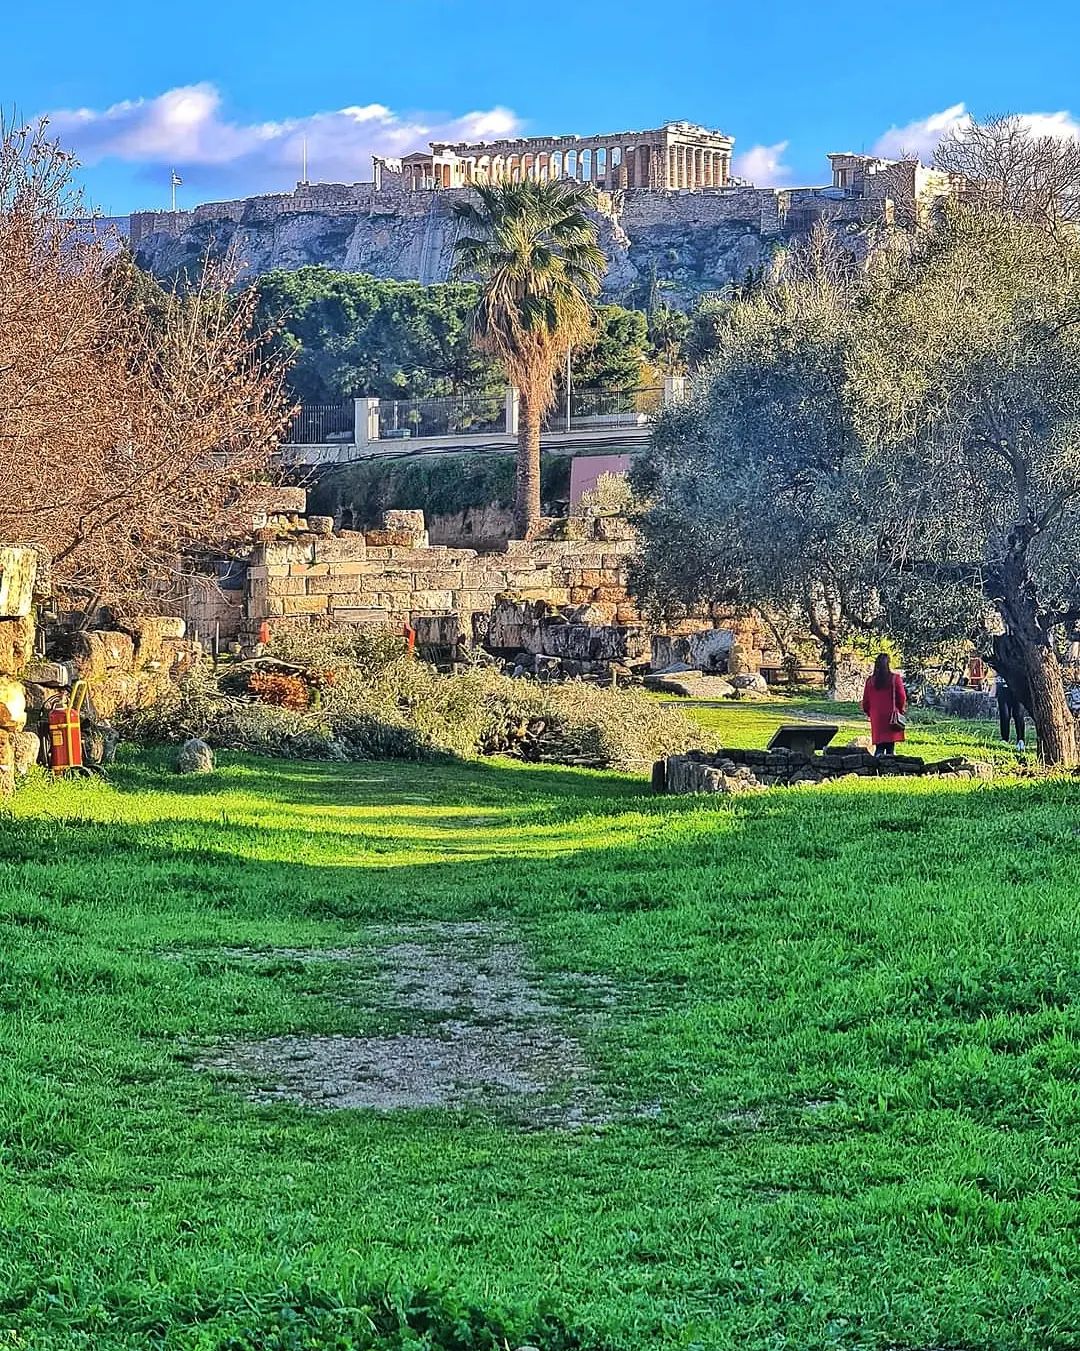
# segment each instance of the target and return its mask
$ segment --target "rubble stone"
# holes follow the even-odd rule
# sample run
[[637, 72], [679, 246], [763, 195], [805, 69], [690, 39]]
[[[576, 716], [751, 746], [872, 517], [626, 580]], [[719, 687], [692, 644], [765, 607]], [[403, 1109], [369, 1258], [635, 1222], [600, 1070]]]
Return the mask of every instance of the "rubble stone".
[[177, 772], [183, 774], [208, 774], [213, 772], [215, 767], [214, 753], [205, 742], [197, 738], [191, 738], [184, 743], [178, 754], [176, 765]]

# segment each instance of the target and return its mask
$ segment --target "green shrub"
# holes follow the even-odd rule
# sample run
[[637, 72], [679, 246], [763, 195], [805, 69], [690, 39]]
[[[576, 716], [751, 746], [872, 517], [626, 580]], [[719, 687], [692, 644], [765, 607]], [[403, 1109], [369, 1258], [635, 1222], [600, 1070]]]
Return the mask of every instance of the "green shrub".
[[481, 666], [450, 676], [406, 654], [400, 637], [385, 631], [288, 629], [283, 626], [275, 634], [272, 656], [334, 677], [321, 688], [318, 707], [297, 710], [256, 702], [232, 692], [229, 667], [218, 678], [205, 662], [152, 706], [129, 714], [121, 731], [130, 739], [147, 744], [179, 741], [196, 735], [212, 746], [280, 757], [353, 760], [388, 758], [418, 759], [446, 755], [464, 759], [486, 754], [631, 770], [643, 770], [656, 759], [701, 743], [702, 734], [681, 714], [633, 689], [619, 690], [573, 682], [545, 684], [510, 677]]
[[[508, 508], [513, 504], [515, 473], [514, 455], [497, 453], [406, 457], [361, 462], [326, 472], [309, 493], [310, 511], [331, 515], [350, 512], [355, 528], [378, 525], [384, 512], [393, 509], [423, 509], [429, 518], [438, 515], [452, 515], [493, 505]], [[566, 500], [569, 496], [570, 456], [542, 456], [542, 496], [545, 501]]]

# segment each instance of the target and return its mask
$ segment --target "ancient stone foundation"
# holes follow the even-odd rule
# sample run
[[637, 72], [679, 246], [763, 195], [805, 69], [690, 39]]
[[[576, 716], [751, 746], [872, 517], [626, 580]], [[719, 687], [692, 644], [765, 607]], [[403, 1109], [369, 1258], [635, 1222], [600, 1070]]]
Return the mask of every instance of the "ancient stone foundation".
[[460, 636], [472, 635], [476, 616], [490, 616], [499, 596], [559, 605], [591, 606], [590, 619], [593, 623], [632, 622], [637, 617], [627, 595], [627, 565], [636, 545], [625, 527], [615, 531], [610, 521], [597, 522], [591, 538], [509, 542], [503, 551], [490, 553], [428, 545], [421, 512], [390, 512], [380, 529], [324, 535], [309, 530], [256, 544], [247, 563], [241, 598], [236, 610], [237, 632], [226, 636], [254, 642], [262, 625], [284, 620], [391, 626], [420, 625], [431, 631], [433, 620], [455, 621], [439, 626], [439, 642], [452, 643], [454, 623]]
[[655, 762], [652, 779], [654, 791], [669, 793], [735, 793], [857, 777], [889, 778], [931, 775], [963, 779], [989, 777], [991, 767], [956, 757], [928, 764], [919, 758], [900, 755], [877, 758], [861, 747], [849, 746], [814, 755], [785, 749], [765, 750], [728, 749], [713, 753], [697, 751]]

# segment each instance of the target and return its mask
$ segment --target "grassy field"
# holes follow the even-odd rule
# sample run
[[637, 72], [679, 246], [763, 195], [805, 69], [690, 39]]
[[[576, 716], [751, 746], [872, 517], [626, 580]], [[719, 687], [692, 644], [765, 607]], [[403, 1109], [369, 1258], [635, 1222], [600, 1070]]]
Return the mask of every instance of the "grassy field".
[[[0, 1347], [262, 1351], [436, 1346], [461, 1351], [517, 1345], [758, 1351], [828, 1348], [1073, 1351], [1078, 1338], [1080, 1058], [1079, 788], [1070, 782], [841, 784], [720, 801], [652, 799], [639, 779], [493, 763], [477, 766], [272, 764], [229, 756], [213, 779], [176, 780], [151, 755], [126, 759], [107, 784], [31, 784], [0, 826]], [[378, 959], [394, 923], [443, 939], [457, 921], [500, 926], [520, 944], [560, 1026], [581, 1048], [606, 1111], [589, 1119], [524, 1120], [502, 1105], [405, 1111], [323, 1110], [251, 1097], [250, 1086], [196, 1066], [236, 1037], [392, 1035], [410, 1020], [380, 988]], [[303, 948], [351, 953], [350, 960], [299, 961]]]
[[[767, 701], [729, 701], [698, 704], [690, 700], [679, 700], [671, 706], [683, 708], [694, 721], [720, 738], [722, 744], [743, 747], [763, 747], [781, 724], [811, 719], [837, 725], [836, 745], [869, 734], [868, 720], [856, 704], [837, 703], [822, 699], [797, 697]], [[1016, 750], [1000, 740], [996, 722], [947, 718], [923, 707], [910, 710], [906, 739], [898, 749], [903, 754], [918, 756], [928, 761], [958, 755], [994, 764], [1001, 769], [1018, 763]], [[1028, 744], [1029, 753], [1034, 753], [1036, 742], [1032, 728]]]

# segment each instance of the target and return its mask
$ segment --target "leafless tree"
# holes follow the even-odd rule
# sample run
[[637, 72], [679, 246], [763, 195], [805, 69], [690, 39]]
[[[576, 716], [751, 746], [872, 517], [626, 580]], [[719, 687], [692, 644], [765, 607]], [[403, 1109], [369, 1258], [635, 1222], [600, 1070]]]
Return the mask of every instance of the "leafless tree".
[[0, 539], [41, 542], [54, 554], [57, 582], [78, 597], [132, 601], [168, 578], [182, 552], [224, 539], [233, 532], [245, 485], [265, 475], [287, 410], [281, 368], [269, 362], [252, 324], [254, 296], [233, 291], [228, 274], [208, 268], [194, 288], [163, 295], [151, 307], [115, 264], [108, 243], [87, 227], [85, 210], [72, 179], [74, 163], [40, 124], [29, 127], [0, 126]]
[[1014, 114], [983, 120], [971, 119], [945, 138], [934, 155], [934, 166], [956, 177], [962, 198], [971, 204], [990, 209], [1004, 209], [1055, 234], [1065, 226], [1080, 222], [1080, 140], [1034, 132], [1026, 120]]

